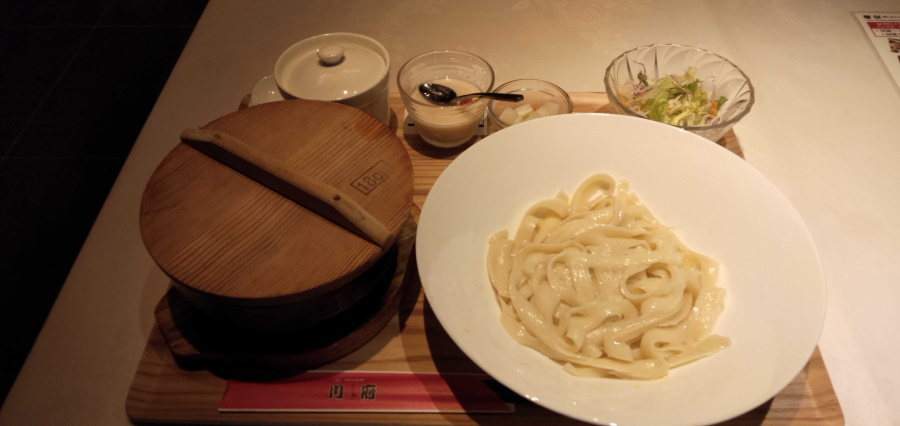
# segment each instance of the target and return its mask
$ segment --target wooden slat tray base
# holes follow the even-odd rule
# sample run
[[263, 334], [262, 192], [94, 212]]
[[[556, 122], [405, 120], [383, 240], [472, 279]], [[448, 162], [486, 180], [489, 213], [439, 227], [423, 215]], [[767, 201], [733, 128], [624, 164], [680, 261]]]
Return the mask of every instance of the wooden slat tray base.
[[[130, 418], [136, 422], [231, 424], [512, 424], [519, 425], [572, 424], [579, 423], [523, 399], [516, 399], [516, 414], [392, 414], [370, 413], [218, 413], [217, 407], [226, 385], [225, 380], [205, 371], [186, 371], [178, 368], [159, 331], [154, 328], [146, 347], [128, 396], [126, 410]], [[453, 342], [440, 325], [427, 304], [417, 274], [413, 271], [402, 295], [399, 312], [382, 332], [361, 349], [338, 361], [321, 368], [347, 370], [435, 372], [481, 372]], [[784, 390], [765, 404], [726, 423], [730, 425], [789, 424], [843, 424], [843, 415], [820, 353], [817, 348], [808, 364]], [[398, 131], [407, 148], [413, 163], [416, 205], [421, 207], [428, 192], [438, 176], [464, 147], [448, 150], [434, 148], [415, 137], [405, 137]], [[571, 93], [576, 112], [608, 112], [606, 95], [602, 93]], [[399, 97], [395, 92], [391, 97], [391, 105], [395, 114], [391, 124], [397, 130], [397, 119], [402, 120], [404, 111]], [[738, 155], [742, 155], [737, 139], [732, 131], [718, 143]], [[412, 261], [409, 268], [416, 268]]]

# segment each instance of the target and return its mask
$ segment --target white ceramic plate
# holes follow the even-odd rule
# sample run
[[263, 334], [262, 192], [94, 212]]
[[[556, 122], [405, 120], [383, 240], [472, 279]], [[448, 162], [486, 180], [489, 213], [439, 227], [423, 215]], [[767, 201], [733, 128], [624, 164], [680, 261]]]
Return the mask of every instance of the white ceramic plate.
[[[650, 425], [707, 424], [726, 420], [758, 407], [783, 389], [802, 369], [814, 350], [824, 321], [825, 287], [818, 256], [805, 224], [786, 198], [761, 174], [731, 152], [703, 138], [666, 125], [631, 117], [593, 114], [559, 115], [519, 124], [485, 138], [460, 155], [438, 178], [422, 209], [417, 238], [417, 261], [426, 295], [440, 323], [462, 350], [479, 366], [510, 389], [547, 408], [584, 421], [607, 424]], [[710, 357], [671, 370], [666, 378], [653, 381], [578, 378], [566, 374], [558, 363], [514, 341], [500, 325], [498, 306], [485, 269], [488, 237], [501, 228], [513, 232], [527, 207], [564, 189], [569, 195], [583, 179], [599, 171], [630, 181], [632, 189], [664, 225], [673, 226], [678, 236], [692, 249], [717, 259], [721, 265], [719, 285], [727, 290], [726, 306], [714, 332], [732, 339], [731, 347]]]

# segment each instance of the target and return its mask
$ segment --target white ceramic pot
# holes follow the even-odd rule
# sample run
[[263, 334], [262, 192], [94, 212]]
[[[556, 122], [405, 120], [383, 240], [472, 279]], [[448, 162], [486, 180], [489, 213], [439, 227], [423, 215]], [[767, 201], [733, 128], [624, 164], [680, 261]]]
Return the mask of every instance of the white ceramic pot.
[[357, 108], [373, 116], [386, 125], [390, 122], [390, 110], [388, 102], [388, 80], [390, 59], [386, 48], [374, 39], [362, 35], [350, 33], [328, 33], [307, 38], [293, 45], [282, 53], [275, 65], [274, 76], [275, 82], [285, 98], [331, 101]]

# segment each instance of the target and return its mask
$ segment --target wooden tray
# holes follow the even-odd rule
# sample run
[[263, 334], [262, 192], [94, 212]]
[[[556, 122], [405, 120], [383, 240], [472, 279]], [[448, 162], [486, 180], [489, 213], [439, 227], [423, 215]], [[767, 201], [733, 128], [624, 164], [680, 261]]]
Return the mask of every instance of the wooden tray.
[[[279, 424], [513, 424], [517, 425], [572, 424], [580, 423], [520, 398], [515, 400], [516, 414], [451, 414], [313, 413], [220, 413], [216, 409], [227, 383], [207, 371], [185, 371], [178, 368], [158, 330], [154, 328], [144, 352], [127, 399], [126, 410], [132, 421], [148, 423]], [[439, 324], [425, 299], [415, 269], [407, 275], [412, 278], [404, 288], [398, 314], [379, 335], [355, 353], [322, 368], [348, 370], [438, 372], [481, 372], [453, 342]], [[817, 348], [810, 361], [797, 377], [780, 393], [763, 405], [724, 424], [731, 425], [788, 424], [843, 424], [843, 415], [820, 353]], [[402, 130], [397, 130], [397, 120], [403, 120], [404, 110], [398, 94], [391, 93], [391, 104], [394, 114], [391, 125], [405, 143], [412, 160], [414, 175], [414, 202], [420, 208], [437, 177], [465, 146], [450, 150], [434, 148], [415, 137], [403, 137]], [[608, 112], [606, 95], [602, 93], [571, 93], [576, 112]], [[733, 132], [729, 132], [719, 143], [741, 157], [741, 149]], [[415, 268], [415, 262], [410, 262], [409, 268]]]

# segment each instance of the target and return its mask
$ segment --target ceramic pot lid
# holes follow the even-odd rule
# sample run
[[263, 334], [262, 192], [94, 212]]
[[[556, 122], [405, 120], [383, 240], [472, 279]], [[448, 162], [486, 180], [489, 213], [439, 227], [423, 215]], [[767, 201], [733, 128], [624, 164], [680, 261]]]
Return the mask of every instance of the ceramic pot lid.
[[[141, 206], [141, 232], [149, 253], [161, 268], [173, 279], [201, 293], [232, 303], [255, 305], [271, 305], [309, 299], [333, 290], [351, 281], [374, 264], [390, 247], [381, 247], [351, 232], [182, 143], [175, 147], [157, 168], [146, 187]], [[281, 159], [286, 167], [293, 167], [340, 190], [396, 234], [408, 217], [412, 201], [412, 166], [405, 147], [391, 130], [370, 116], [354, 108], [330, 102], [294, 100], [264, 104], [244, 109], [216, 120], [201, 128], [227, 133], [251, 145], [262, 153]]]
[[335, 33], [313, 37], [297, 43], [283, 53], [276, 64], [275, 77], [280, 88], [292, 96], [303, 99], [334, 101], [341, 100], [364, 94], [384, 78], [388, 68], [388, 59], [387, 52], [379, 43], [365, 36], [347, 33]]

